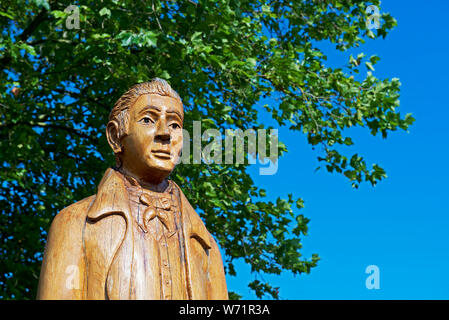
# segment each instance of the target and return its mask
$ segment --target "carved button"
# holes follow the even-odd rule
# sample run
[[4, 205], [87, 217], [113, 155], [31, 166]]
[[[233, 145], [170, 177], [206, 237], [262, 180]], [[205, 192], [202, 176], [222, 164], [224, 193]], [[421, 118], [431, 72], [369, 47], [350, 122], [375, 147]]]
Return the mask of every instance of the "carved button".
[[163, 264], [166, 268], [168, 265], [168, 264], [167, 260], [165, 260], [164, 259]]

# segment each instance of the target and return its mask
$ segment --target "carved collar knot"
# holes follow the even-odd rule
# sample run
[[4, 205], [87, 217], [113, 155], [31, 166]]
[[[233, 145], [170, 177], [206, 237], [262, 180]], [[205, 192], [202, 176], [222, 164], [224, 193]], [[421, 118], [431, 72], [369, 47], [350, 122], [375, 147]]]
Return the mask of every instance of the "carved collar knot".
[[144, 192], [140, 197], [140, 202], [148, 206], [145, 210], [143, 214], [144, 232], [148, 232], [148, 223], [152, 220], [157, 217], [159, 220], [165, 227], [169, 232], [172, 232], [171, 223], [170, 223], [168, 214], [170, 214], [171, 202], [169, 198], [162, 196], [158, 198], [152, 197], [147, 193]]

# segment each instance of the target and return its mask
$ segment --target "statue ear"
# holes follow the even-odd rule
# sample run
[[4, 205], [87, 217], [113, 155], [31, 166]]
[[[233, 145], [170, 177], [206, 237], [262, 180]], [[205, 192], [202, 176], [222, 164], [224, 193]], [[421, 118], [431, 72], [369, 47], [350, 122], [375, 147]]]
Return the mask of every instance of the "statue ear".
[[121, 152], [122, 150], [122, 146], [120, 141], [119, 130], [119, 126], [117, 122], [118, 121], [113, 120], [107, 123], [106, 134], [107, 140], [114, 153], [117, 154]]

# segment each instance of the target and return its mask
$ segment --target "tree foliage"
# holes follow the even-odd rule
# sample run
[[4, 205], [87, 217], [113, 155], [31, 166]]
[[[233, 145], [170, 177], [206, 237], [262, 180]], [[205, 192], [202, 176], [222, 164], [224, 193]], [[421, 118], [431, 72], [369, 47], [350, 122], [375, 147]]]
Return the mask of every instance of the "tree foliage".
[[[366, 128], [374, 135], [386, 137], [390, 131], [407, 128], [414, 120], [410, 115], [402, 116], [398, 113], [399, 79], [377, 79], [372, 72], [379, 57], [351, 56], [344, 67], [338, 68], [326, 65], [326, 54], [318, 46], [324, 42], [332, 43], [336, 50], [345, 51], [359, 46], [370, 38], [384, 37], [397, 23], [389, 14], [381, 14], [379, 30], [367, 30], [367, 5], [380, 6], [380, 1], [335, 0], [257, 1], [234, 0], [136, 1], [123, 0], [85, 1], [6, 1], [0, 3], [0, 111], [0, 251], [0, 298], [34, 299], [47, 231], [54, 215], [64, 207], [93, 193], [105, 169], [113, 164], [113, 156], [104, 136], [109, 111], [118, 97], [133, 84], [157, 77], [166, 78], [183, 98], [186, 110], [185, 127], [191, 132], [193, 119], [202, 121], [202, 129], [264, 128], [257, 117], [262, 109], [257, 103], [265, 98], [276, 97], [280, 103], [263, 107], [280, 125], [305, 134], [309, 145], [316, 146], [320, 163], [330, 171], [344, 174], [355, 186], [364, 181], [374, 184], [386, 175], [379, 165], [369, 166], [361, 155], [343, 153], [341, 146], [351, 146], [353, 142], [346, 129], [357, 126]], [[306, 235], [308, 219], [298, 212], [303, 206], [302, 200], [289, 195], [274, 202], [267, 201], [265, 191], [256, 186], [247, 171], [248, 165], [203, 164], [199, 165], [179, 165], [171, 177], [179, 184], [223, 249], [226, 273], [235, 276], [234, 262], [241, 257], [255, 273], [279, 274], [285, 270], [297, 274], [310, 272], [320, 258], [315, 254], [305, 259], [301, 254], [301, 237]], [[278, 289], [258, 279], [249, 279], [249, 286], [259, 296], [279, 297]], [[72, 4], [79, 10], [79, 30], [72, 11], [65, 9]], [[288, 149], [281, 144], [280, 152]]]

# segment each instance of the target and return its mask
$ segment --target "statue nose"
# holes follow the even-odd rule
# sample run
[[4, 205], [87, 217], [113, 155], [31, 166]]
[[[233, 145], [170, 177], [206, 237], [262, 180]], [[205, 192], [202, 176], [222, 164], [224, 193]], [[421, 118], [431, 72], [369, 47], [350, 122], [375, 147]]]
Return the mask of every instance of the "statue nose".
[[165, 119], [162, 119], [162, 121], [160, 121], [158, 125], [156, 134], [156, 138], [165, 141], [170, 140], [170, 133], [167, 125]]

